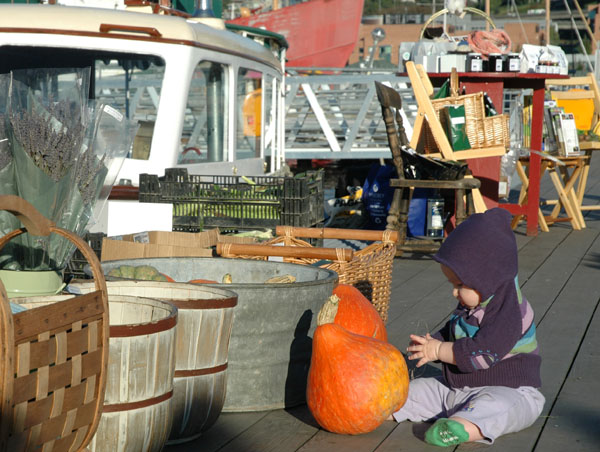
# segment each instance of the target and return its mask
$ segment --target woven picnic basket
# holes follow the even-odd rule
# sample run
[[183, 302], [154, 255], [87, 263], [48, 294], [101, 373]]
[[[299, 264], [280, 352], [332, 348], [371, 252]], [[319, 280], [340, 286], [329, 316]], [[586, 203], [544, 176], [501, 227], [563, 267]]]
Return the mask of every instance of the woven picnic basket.
[[[503, 114], [486, 117], [483, 96], [482, 92], [431, 100], [439, 119], [441, 110], [446, 106], [451, 105], [463, 105], [465, 108], [465, 126], [467, 135], [471, 149], [480, 149], [493, 146], [503, 146], [507, 147], [509, 144], [509, 115]], [[425, 125], [425, 147], [426, 153], [434, 153], [439, 152], [439, 146], [427, 122]]]
[[[266, 260], [271, 256], [282, 256], [285, 262], [309, 265], [315, 265], [338, 272], [339, 283], [353, 285], [367, 298], [371, 301], [383, 320], [387, 321], [391, 290], [393, 260], [395, 256], [398, 233], [394, 231], [375, 231], [352, 229], [322, 228], [306, 228], [286, 226], [277, 226], [275, 238], [260, 245], [217, 244], [217, 253], [224, 257], [231, 257]], [[357, 240], [374, 242], [355, 252], [347, 248], [317, 248], [297, 237], [320, 239]], [[260, 248], [266, 246], [269, 251], [261, 254]]]
[[[83, 450], [95, 434], [100, 418], [104, 399], [108, 353], [109, 323], [106, 285], [99, 261], [87, 243], [69, 231], [57, 227], [38, 212], [31, 204], [16, 196], [0, 196], [0, 210], [8, 211], [20, 219], [25, 228], [12, 231], [0, 239], [0, 250], [11, 239], [24, 232], [38, 236], [46, 236], [53, 233], [63, 236], [75, 245], [91, 265], [96, 290], [88, 294], [37, 307], [13, 314], [3, 285], [0, 281], [0, 339], [2, 343], [0, 361], [0, 452], [39, 450], [50, 450], [54, 452]], [[27, 305], [24, 298], [22, 304]]]
[[[493, 116], [486, 116], [486, 112], [483, 92], [459, 95], [458, 72], [453, 68], [450, 78], [450, 96], [444, 98], [432, 99], [431, 103], [439, 119], [441, 119], [440, 113], [445, 106], [464, 106], [465, 112], [465, 125], [466, 133], [471, 149], [480, 149], [495, 146], [509, 147], [509, 117], [506, 113]], [[438, 144], [433, 133], [426, 121], [424, 129], [425, 153], [436, 153], [440, 151]]]

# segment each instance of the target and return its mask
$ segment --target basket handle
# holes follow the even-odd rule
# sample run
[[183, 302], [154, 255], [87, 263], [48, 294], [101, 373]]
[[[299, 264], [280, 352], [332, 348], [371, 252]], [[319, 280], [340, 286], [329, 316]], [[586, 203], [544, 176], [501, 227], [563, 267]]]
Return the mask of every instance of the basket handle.
[[[27, 201], [14, 195], [2, 195], [0, 199], [0, 210], [5, 210], [13, 214], [22, 222], [25, 227], [11, 232], [0, 238], [0, 250], [13, 238], [25, 232], [40, 236], [47, 236], [51, 233], [55, 233], [64, 237], [73, 243], [81, 252], [89, 264], [92, 270], [96, 290], [101, 292], [102, 303], [106, 318], [103, 324], [103, 336], [106, 340], [106, 346], [110, 335], [108, 316], [109, 311], [107, 287], [100, 263], [95, 253], [85, 241], [72, 232], [62, 228], [56, 227], [54, 223], [46, 218]], [[95, 416], [93, 423], [89, 428], [81, 444], [82, 450], [90, 442], [97, 429], [101, 416]], [[104, 394], [106, 382], [102, 381], [99, 385], [101, 392], [98, 396], [96, 409], [97, 413], [101, 411], [101, 407], [104, 402]], [[101, 378], [105, 380], [108, 366], [108, 345], [103, 350], [104, 355], [102, 360], [104, 368]], [[0, 280], [0, 285], [2, 296], [6, 296], [4, 287]]]
[[0, 196], [0, 210], [4, 210], [9, 212], [18, 218], [30, 234], [38, 236], [48, 236], [50, 233], [54, 223], [46, 218], [34, 208], [35, 207], [25, 200], [15, 195], [7, 195], [3, 196]]
[[[446, 7], [431, 16], [424, 24], [421, 30], [419, 39], [423, 39], [424, 34], [427, 27], [436, 19], [442, 15], [449, 13], [449, 11]], [[492, 28], [496, 28], [495, 24], [488, 14], [481, 10], [476, 8], [470, 7], [464, 7], [463, 10], [471, 13], [479, 15], [484, 17], [489, 24], [490, 24]]]
[[217, 254], [225, 257], [235, 255], [275, 256], [283, 257], [300, 258], [319, 259], [335, 261], [349, 262], [353, 259], [354, 253], [352, 249], [338, 248], [302, 247], [290, 246], [281, 246], [253, 244], [235, 244], [218, 242], [216, 249]]
[[357, 240], [390, 242], [397, 243], [398, 239], [398, 231], [386, 230], [381, 231], [377, 230], [348, 229], [336, 228], [311, 228], [284, 226], [280, 225], [276, 227], [276, 236], [286, 236], [310, 238]]
[[[55, 233], [64, 237], [73, 243], [79, 249], [90, 265], [94, 278], [96, 289], [103, 292], [103, 298], [107, 301], [107, 290], [105, 280], [100, 263], [95, 253], [85, 241], [70, 231], [55, 226], [53, 222], [46, 218], [31, 204], [27, 201], [15, 195], [4, 195], [0, 197], [0, 210], [8, 211], [17, 217], [25, 227], [20, 229], [13, 230], [4, 236], [0, 238], [0, 250], [13, 238], [25, 232], [38, 236], [47, 236], [51, 233]], [[108, 310], [108, 304], [104, 307]]]

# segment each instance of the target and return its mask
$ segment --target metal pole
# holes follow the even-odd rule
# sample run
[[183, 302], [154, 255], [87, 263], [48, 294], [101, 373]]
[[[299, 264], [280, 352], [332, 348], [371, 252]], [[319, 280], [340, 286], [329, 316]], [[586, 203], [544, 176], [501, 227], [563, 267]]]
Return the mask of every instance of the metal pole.
[[546, 6], [546, 10], [545, 25], [546, 34], [545, 45], [549, 45], [551, 41], [550, 40], [550, 0], [546, 0], [545, 2]]

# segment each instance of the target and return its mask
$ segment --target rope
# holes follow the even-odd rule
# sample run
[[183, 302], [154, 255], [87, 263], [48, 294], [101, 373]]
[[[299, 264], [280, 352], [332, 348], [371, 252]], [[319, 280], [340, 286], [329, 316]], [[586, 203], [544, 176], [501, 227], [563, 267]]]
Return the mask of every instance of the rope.
[[467, 41], [473, 51], [480, 53], [485, 56], [489, 55], [491, 53], [508, 53], [511, 49], [512, 44], [510, 38], [507, 33], [500, 29], [495, 29], [490, 31], [472, 31], [467, 37]]

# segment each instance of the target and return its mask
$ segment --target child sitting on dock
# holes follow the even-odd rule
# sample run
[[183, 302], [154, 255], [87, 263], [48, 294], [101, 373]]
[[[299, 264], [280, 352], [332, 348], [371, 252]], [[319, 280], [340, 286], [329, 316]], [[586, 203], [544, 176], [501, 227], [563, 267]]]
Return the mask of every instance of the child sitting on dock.
[[541, 359], [538, 353], [532, 307], [521, 293], [518, 282], [518, 261], [516, 241], [510, 226], [511, 216], [505, 209], [495, 208], [484, 213], [472, 215], [450, 234], [434, 257], [453, 287], [453, 295], [459, 302], [450, 319], [441, 330], [433, 335], [410, 335], [411, 343], [407, 349], [410, 360], [418, 360], [417, 367], [438, 359], [443, 364], [443, 378], [418, 378], [411, 381], [406, 405], [392, 415], [396, 421], [436, 421], [425, 433], [426, 442], [439, 446], [450, 446], [469, 441], [492, 443], [503, 434], [519, 431], [533, 424], [542, 411], [545, 400], [537, 388], [541, 387], [540, 369]]

